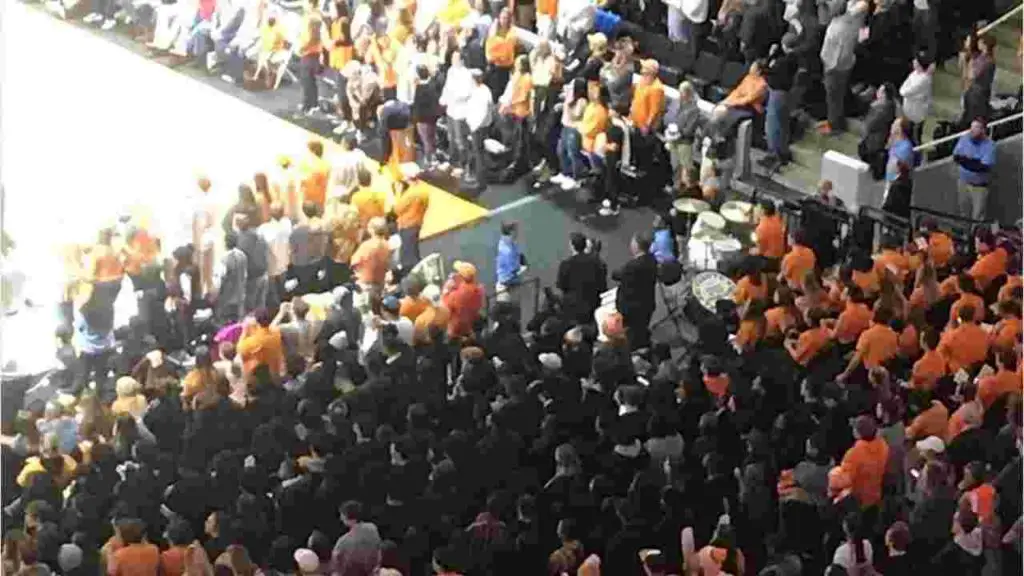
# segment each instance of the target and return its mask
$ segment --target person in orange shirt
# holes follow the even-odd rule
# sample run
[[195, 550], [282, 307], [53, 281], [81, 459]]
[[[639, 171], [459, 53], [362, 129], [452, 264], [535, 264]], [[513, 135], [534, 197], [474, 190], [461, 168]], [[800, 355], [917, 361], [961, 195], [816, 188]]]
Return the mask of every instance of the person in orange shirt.
[[165, 531], [165, 535], [170, 547], [160, 553], [160, 573], [164, 576], [183, 576], [185, 572], [185, 558], [188, 547], [193, 541], [192, 529], [186, 521], [179, 519], [173, 519]]
[[144, 541], [145, 525], [141, 520], [133, 519], [123, 519], [118, 521], [115, 530], [121, 546], [107, 557], [107, 575], [112, 576], [152, 576], [159, 573], [160, 563], [160, 551], [158, 547]]
[[138, 226], [133, 226], [128, 233], [125, 244], [122, 249], [122, 253], [124, 261], [124, 270], [131, 280], [135, 291], [140, 291], [159, 286], [160, 282], [161, 264], [159, 260], [161, 249], [160, 242], [147, 230]]
[[928, 401], [929, 393], [915, 390], [911, 392], [908, 402], [911, 413], [916, 414], [905, 432], [908, 440], [916, 441], [933, 436], [943, 439], [946, 435], [948, 427], [949, 411], [943, 403], [937, 400]]
[[300, 186], [302, 192], [303, 202], [313, 202], [323, 211], [325, 206], [327, 189], [331, 168], [330, 163], [323, 158], [324, 147], [322, 142], [315, 140], [308, 142], [307, 147], [310, 154], [301, 167], [302, 178]]
[[939, 379], [947, 375], [947, 362], [938, 349], [940, 341], [940, 335], [934, 330], [928, 329], [921, 335], [920, 340], [924, 353], [921, 358], [914, 363], [911, 374], [910, 387], [916, 390], [930, 391], [934, 389]]
[[1021, 309], [1020, 302], [1012, 300], [998, 302], [997, 308], [1000, 318], [990, 333], [990, 345], [997, 350], [1013, 350], [1017, 343], [1021, 341], [1022, 332]]
[[588, 102], [584, 110], [583, 116], [578, 126], [582, 141], [583, 154], [595, 168], [602, 165], [601, 156], [595, 148], [595, 143], [599, 136], [605, 132], [609, 125], [609, 114], [607, 106], [608, 90], [603, 86], [598, 84], [588, 86]]
[[923, 227], [926, 233], [926, 239], [927, 243], [926, 252], [928, 259], [937, 270], [942, 270], [948, 267], [950, 261], [955, 254], [955, 245], [950, 235], [939, 228], [937, 222], [931, 219], [926, 219], [923, 223]]
[[1010, 393], [1022, 393], [1022, 377], [1018, 370], [1018, 357], [1012, 350], [1002, 350], [996, 354], [996, 362], [997, 370], [995, 374], [990, 374], [979, 379], [978, 384], [978, 399], [986, 410], [999, 398]]
[[743, 317], [738, 328], [734, 343], [741, 353], [753, 350], [763, 337], [765, 330], [764, 309], [764, 305], [763, 301], [755, 301], [750, 303], [743, 314]]
[[821, 324], [825, 314], [820, 310], [814, 309], [809, 311], [806, 317], [808, 328], [795, 339], [790, 338], [785, 341], [784, 346], [795, 362], [805, 367], [825, 349], [830, 339], [830, 331]]
[[995, 518], [997, 495], [995, 488], [987, 481], [986, 462], [976, 460], [969, 463], [964, 467], [962, 479], [957, 488], [962, 492], [961, 503], [966, 503], [984, 525], [990, 526]]
[[453, 265], [454, 272], [449, 279], [443, 291], [442, 306], [450, 312], [448, 327], [449, 338], [460, 340], [472, 334], [475, 324], [480, 317], [480, 313], [484, 303], [484, 289], [477, 281], [477, 268], [468, 262], [456, 261]]
[[935, 268], [930, 262], [926, 262], [916, 271], [915, 281], [915, 285], [909, 300], [909, 304], [912, 312], [916, 310], [923, 312], [930, 308], [932, 304], [938, 301], [941, 296], [941, 289], [937, 280]]
[[423, 291], [425, 287], [424, 282], [418, 275], [411, 275], [402, 280], [402, 284], [404, 295], [400, 302], [399, 315], [415, 322], [417, 318], [431, 306], [430, 299], [423, 295]]
[[857, 286], [849, 286], [846, 291], [846, 304], [845, 308], [836, 321], [831, 333], [832, 338], [836, 340], [839, 345], [851, 347], [857, 342], [863, 332], [870, 328], [873, 315], [872, 311], [867, 305], [862, 291]]
[[640, 66], [641, 76], [640, 80], [633, 85], [633, 97], [631, 102], [630, 117], [636, 129], [646, 136], [657, 125], [665, 111], [665, 98], [664, 87], [658, 77], [659, 65], [657, 60], [641, 60]]
[[897, 239], [890, 236], [884, 236], [882, 242], [880, 251], [874, 258], [874, 266], [876, 275], [881, 277], [886, 269], [890, 269], [900, 283], [904, 282], [910, 269], [910, 265], [909, 258], [900, 250], [900, 243]]
[[775, 306], [765, 312], [765, 339], [775, 339], [783, 337], [788, 331], [802, 322], [802, 315], [796, 305], [793, 292], [788, 287], [779, 286], [775, 293]]
[[730, 378], [727, 372], [723, 368], [719, 360], [713, 357], [708, 357], [701, 362], [701, 368], [704, 386], [714, 400], [719, 402], [726, 398], [730, 391]]
[[798, 230], [790, 234], [791, 246], [789, 252], [782, 258], [781, 271], [779, 277], [780, 282], [785, 281], [790, 287], [795, 289], [800, 286], [807, 273], [816, 269], [816, 257], [814, 252], [807, 244], [806, 238], [802, 231]]
[[317, 80], [321, 65], [321, 53], [323, 45], [321, 36], [322, 18], [318, 8], [318, 0], [307, 0], [301, 26], [300, 36], [298, 41], [297, 52], [300, 59], [299, 68], [299, 78], [302, 91], [301, 112], [311, 114], [318, 108], [319, 98]]
[[367, 290], [378, 291], [383, 287], [391, 259], [391, 251], [388, 239], [388, 227], [384, 218], [373, 218], [368, 225], [370, 237], [361, 244], [351, 258], [351, 267], [355, 275], [357, 282]]
[[394, 208], [397, 222], [398, 234], [401, 240], [399, 259], [400, 264], [404, 271], [409, 271], [420, 261], [419, 242], [420, 233], [430, 202], [430, 189], [414, 177], [413, 181], [396, 183], [396, 202]]
[[384, 195], [372, 186], [373, 175], [368, 171], [360, 168], [358, 175], [359, 188], [351, 195], [350, 204], [358, 210], [360, 225], [364, 230], [373, 218], [382, 218], [386, 215]]
[[1021, 296], [1024, 278], [1018, 273], [1009, 276], [1006, 283], [999, 289], [997, 296], [997, 302], [1003, 302], [1011, 300], [1021, 300]]
[[869, 371], [874, 368], [882, 367], [898, 354], [898, 336], [890, 325], [892, 321], [892, 312], [886, 308], [880, 308], [874, 312], [871, 326], [861, 334], [858, 339], [854, 354], [844, 372], [837, 377], [841, 381], [848, 379], [858, 367], [863, 366], [865, 370]]
[[949, 324], [954, 324], [959, 315], [960, 309], [966, 306], [970, 306], [977, 312], [985, 310], [985, 303], [983, 298], [977, 294], [975, 280], [967, 274], [962, 273], [957, 276], [957, 283], [958, 291], [960, 296], [953, 304], [950, 309]]
[[964, 306], [959, 309], [958, 326], [947, 328], [942, 337], [939, 348], [940, 353], [946, 358], [950, 373], [955, 373], [961, 369], [971, 370], [974, 365], [979, 364], [986, 359], [988, 352], [988, 335], [975, 321], [976, 310], [971, 306]]
[[745, 263], [744, 275], [739, 280], [733, 293], [733, 299], [737, 306], [741, 308], [754, 301], [764, 301], [768, 295], [768, 284], [764, 275], [762, 262], [758, 259], [752, 258]]
[[258, 366], [266, 366], [273, 375], [283, 374], [285, 366], [282, 337], [278, 328], [271, 325], [272, 319], [268, 310], [262, 308], [255, 311], [252, 317], [246, 319], [242, 334], [239, 339], [237, 347], [237, 353], [242, 362], [243, 372], [246, 376], [252, 375]]
[[851, 259], [852, 263], [850, 277], [852, 282], [862, 290], [866, 297], [872, 298], [881, 290], [881, 279], [874, 266], [874, 262], [868, 254], [864, 253], [855, 253]]
[[507, 86], [514, 65], [517, 42], [516, 32], [512, 25], [512, 13], [507, 7], [501, 10], [485, 42], [485, 54], [488, 65], [485, 83], [494, 95], [502, 94]]
[[861, 415], [853, 423], [853, 431], [856, 442], [844, 455], [839, 468], [850, 478], [852, 494], [863, 508], [873, 507], [880, 503], [882, 495], [882, 488], [885, 472], [887, 468], [890, 450], [884, 439], [877, 435], [877, 425], [872, 417]]
[[[527, 162], [530, 151], [530, 134], [529, 121], [532, 113], [533, 81], [530, 68], [529, 57], [525, 55], [520, 55], [514, 60], [514, 71], [503, 94], [500, 99], [501, 107], [500, 112], [510, 119], [514, 128], [514, 134], [512, 138], [514, 162], [519, 163]], [[583, 122], [588, 121], [585, 114]], [[582, 124], [579, 131], [583, 132]]]
[[768, 85], [762, 73], [760, 62], [756, 61], [750, 65], [748, 72], [734, 89], [728, 95], [722, 103], [730, 109], [730, 116], [740, 119], [749, 118], [764, 113], [764, 106], [768, 92]]
[[397, 52], [389, 36], [382, 32], [370, 43], [366, 61], [375, 68], [379, 78], [381, 93], [382, 101], [394, 100], [397, 96], [397, 88], [398, 76], [395, 64], [397, 57]]
[[770, 259], [780, 259], [785, 255], [786, 232], [782, 217], [778, 213], [774, 202], [769, 200], [761, 203], [759, 220], [755, 232], [756, 242], [755, 253]]
[[968, 274], [975, 279], [979, 289], [983, 291], [998, 277], [1006, 273], [1009, 257], [1007, 250], [1001, 246], [997, 245], [994, 235], [990, 230], [980, 229], [975, 237], [975, 248], [979, 258], [969, 270]]

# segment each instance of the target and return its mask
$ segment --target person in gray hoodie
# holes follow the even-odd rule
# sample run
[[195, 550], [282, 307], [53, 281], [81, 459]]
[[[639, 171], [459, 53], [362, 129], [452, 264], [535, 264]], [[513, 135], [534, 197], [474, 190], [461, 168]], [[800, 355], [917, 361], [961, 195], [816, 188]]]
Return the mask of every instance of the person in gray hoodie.
[[855, 51], [859, 41], [859, 34], [864, 22], [868, 4], [862, 0], [852, 5], [846, 14], [834, 18], [828, 25], [822, 47], [819, 55], [823, 65], [827, 112], [827, 119], [818, 125], [819, 132], [825, 135], [844, 130], [846, 124], [844, 103], [851, 73], [856, 62]]
[[348, 531], [337, 540], [332, 552], [332, 564], [331, 575], [336, 576], [371, 576], [376, 568], [378, 563], [382, 540], [375, 524], [363, 521], [363, 508], [360, 502], [354, 501], [347, 501], [340, 508], [341, 519]]

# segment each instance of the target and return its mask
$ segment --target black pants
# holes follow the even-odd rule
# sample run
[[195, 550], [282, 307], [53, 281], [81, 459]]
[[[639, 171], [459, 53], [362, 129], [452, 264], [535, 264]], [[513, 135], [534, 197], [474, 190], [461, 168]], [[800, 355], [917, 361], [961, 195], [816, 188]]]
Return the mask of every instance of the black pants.
[[493, 65], [489, 65], [486, 74], [485, 83], [496, 98], [503, 94], [511, 74], [511, 67], [501, 67]]
[[401, 239], [400, 258], [399, 258], [402, 269], [407, 273], [420, 261], [419, 240], [421, 226], [412, 226], [398, 229], [398, 234]]
[[320, 274], [323, 270], [323, 262], [316, 262], [311, 264], [301, 265], [291, 265], [286, 275], [287, 279], [295, 279], [298, 283], [294, 289], [287, 294], [290, 296], [298, 296], [321, 291], [323, 283], [320, 278]]
[[347, 84], [348, 80], [340, 71], [336, 71], [333, 77], [336, 84], [337, 97], [339, 102], [338, 111], [344, 120], [350, 121], [353, 115], [347, 94]]
[[116, 395], [109, 381], [108, 376], [112, 351], [107, 350], [96, 353], [83, 352], [79, 359], [79, 371], [75, 379], [74, 394], [79, 394], [87, 387], [90, 382], [95, 381], [97, 394], [102, 402], [111, 402]]
[[490, 126], [484, 126], [472, 132], [470, 140], [470, 156], [472, 163], [472, 168], [471, 172], [472, 176], [478, 183], [480, 187], [486, 186], [487, 182], [487, 172], [486, 168], [484, 142], [489, 131]]
[[621, 153], [606, 153], [604, 161], [604, 172], [602, 176], [602, 187], [601, 185], [602, 200], [608, 200], [614, 209], [617, 205], [620, 192], [623, 188], [622, 183], [623, 176], [620, 170]]
[[299, 77], [302, 91], [302, 109], [304, 112], [317, 107], [318, 103], [318, 96], [317, 75], [320, 69], [320, 58], [319, 53], [302, 57], [300, 61]]
[[653, 314], [653, 310], [642, 309], [642, 310], [622, 310], [624, 325], [631, 349], [635, 350], [649, 346], [650, 342], [650, 322]]

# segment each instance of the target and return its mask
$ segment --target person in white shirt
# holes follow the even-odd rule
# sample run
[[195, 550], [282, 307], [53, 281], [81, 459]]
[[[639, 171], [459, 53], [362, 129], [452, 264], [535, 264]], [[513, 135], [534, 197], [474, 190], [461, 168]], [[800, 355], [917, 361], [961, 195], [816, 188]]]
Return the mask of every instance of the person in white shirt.
[[572, 53], [577, 46], [582, 42], [587, 32], [593, 29], [597, 8], [594, 0], [562, 0], [558, 2], [556, 24], [558, 36], [566, 39], [566, 44], [572, 49], [567, 49], [567, 53]]
[[675, 42], [694, 42], [694, 37], [700, 26], [707, 20], [708, 12], [708, 0], [663, 0], [668, 9], [667, 18], [667, 30], [669, 39]]
[[[451, 65], [447, 73], [439, 102], [445, 107], [448, 120], [448, 130], [450, 167], [454, 168], [453, 173], [454, 177], [460, 177], [467, 161], [466, 152], [469, 129], [466, 123], [466, 109], [473, 87], [472, 74], [463, 64], [461, 52], [456, 51], [451, 54]], [[447, 170], [449, 165], [442, 164], [441, 169]]]
[[272, 303], [279, 303], [285, 294], [284, 285], [285, 277], [290, 261], [290, 238], [292, 227], [291, 221], [284, 217], [284, 208], [279, 202], [273, 202], [270, 207], [270, 220], [259, 226], [258, 233], [264, 240], [269, 248], [268, 271], [270, 294], [269, 298]]
[[474, 85], [466, 106], [466, 120], [470, 133], [470, 154], [472, 161], [472, 168], [469, 179], [475, 181], [480, 188], [486, 186], [486, 175], [484, 167], [484, 142], [493, 121], [493, 113], [494, 101], [492, 93], [484, 81], [484, 75], [482, 71], [475, 69], [471, 71]]
[[203, 175], [197, 178], [196, 189], [189, 193], [176, 211], [176, 216], [167, 220], [174, 223], [162, 231], [168, 258], [181, 248], [193, 247], [194, 261], [200, 271], [200, 285], [205, 294], [210, 294], [213, 284], [214, 250], [218, 240], [218, 228], [216, 224], [217, 208], [209, 179]]
[[935, 68], [934, 64], [927, 60], [927, 54], [920, 52], [913, 62], [913, 69], [901, 86], [899, 92], [903, 99], [903, 111], [904, 115], [910, 123], [910, 137], [916, 146], [922, 143], [923, 129], [924, 122], [930, 111], [932, 100], [933, 75]]
[[349, 134], [342, 137], [339, 151], [332, 160], [332, 167], [328, 193], [328, 199], [347, 199], [358, 186], [358, 176], [360, 169], [372, 170], [367, 155], [360, 149], [356, 148], [356, 140], [353, 135]]

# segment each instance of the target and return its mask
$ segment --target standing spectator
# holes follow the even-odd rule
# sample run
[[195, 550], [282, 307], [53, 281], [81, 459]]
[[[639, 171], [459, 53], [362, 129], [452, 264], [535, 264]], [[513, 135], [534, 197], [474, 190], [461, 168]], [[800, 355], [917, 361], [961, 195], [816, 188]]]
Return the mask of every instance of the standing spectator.
[[936, 11], [931, 8], [931, 0], [913, 0], [913, 7], [912, 28], [915, 52], [929, 62], [936, 62], [939, 58], [939, 26]]
[[649, 343], [649, 324], [655, 308], [655, 286], [657, 279], [657, 262], [650, 253], [651, 241], [647, 236], [637, 234], [632, 237], [630, 247], [632, 259], [612, 275], [619, 284], [616, 295], [616, 309], [622, 314], [630, 346], [634, 350], [646, 347]]
[[389, 236], [388, 226], [384, 218], [375, 218], [367, 225], [370, 237], [359, 246], [351, 258], [351, 268], [355, 275], [357, 282], [363, 289], [378, 292], [383, 288], [391, 259], [391, 251], [388, 240]]
[[473, 182], [479, 187], [485, 187], [487, 183], [487, 175], [486, 154], [484, 143], [493, 121], [493, 112], [494, 102], [492, 92], [484, 80], [484, 74], [479, 70], [472, 70], [472, 77], [474, 85], [466, 106], [466, 121], [470, 135], [470, 154], [472, 167], [465, 180]]
[[581, 324], [591, 323], [593, 315], [600, 303], [600, 296], [607, 288], [607, 269], [597, 254], [587, 252], [587, 238], [578, 232], [570, 234], [570, 245], [573, 255], [559, 263], [556, 285], [561, 292], [568, 315]]
[[324, 149], [323, 142], [316, 140], [312, 140], [307, 143], [307, 149], [309, 153], [300, 166], [301, 179], [300, 186], [302, 202], [311, 202], [317, 205], [323, 213], [325, 205], [331, 170], [331, 164], [324, 157]]
[[224, 323], [228, 323], [240, 320], [244, 315], [244, 311], [247, 282], [247, 263], [246, 254], [238, 247], [238, 237], [234, 232], [225, 236], [225, 252], [218, 268], [215, 283], [216, 318]]
[[960, 216], [976, 220], [984, 220], [986, 216], [992, 170], [996, 162], [996, 154], [994, 142], [987, 135], [986, 121], [981, 116], [971, 122], [970, 131], [959, 138], [953, 152], [954, 161], [959, 165], [958, 202]]
[[423, 148], [423, 164], [432, 167], [436, 164], [436, 126], [440, 111], [440, 96], [438, 91], [437, 82], [426, 66], [421, 65], [416, 68], [416, 87], [412, 107], [412, 118], [416, 126], [416, 130]]
[[299, 108], [301, 113], [309, 115], [317, 109], [319, 102], [318, 97], [317, 76], [320, 71], [320, 62], [323, 45], [321, 39], [322, 19], [317, 4], [317, 0], [307, 0], [303, 16], [297, 50], [300, 60], [300, 82], [302, 90], [302, 100]]
[[700, 44], [698, 36], [708, 18], [709, 4], [708, 0], [664, 0], [667, 7], [667, 32], [669, 39], [675, 42], [682, 42], [688, 45], [693, 54], [696, 54]]
[[893, 125], [897, 115], [897, 110], [894, 90], [890, 84], [883, 84], [876, 89], [874, 99], [871, 104], [864, 120], [864, 132], [858, 146], [858, 154], [861, 160], [869, 165], [873, 177], [877, 180], [882, 178], [885, 173], [886, 156], [885, 151], [890, 135], [894, 130]]
[[561, 81], [561, 63], [558, 57], [553, 52], [550, 41], [542, 38], [529, 55], [529, 60], [533, 89], [533, 118], [538, 124], [546, 116], [554, 105], [558, 86]]
[[399, 189], [394, 208], [397, 224], [398, 234], [401, 239], [399, 262], [403, 270], [408, 272], [420, 261], [419, 242], [421, 228], [430, 203], [430, 190], [414, 178], [411, 182], [400, 182], [395, 185]]
[[268, 291], [271, 304], [276, 305], [282, 301], [284, 294], [284, 286], [285, 276], [290, 263], [290, 240], [292, 229], [291, 221], [284, 217], [283, 205], [275, 201], [270, 207], [270, 219], [259, 227], [258, 232], [268, 247]]
[[124, 519], [118, 521], [116, 525], [116, 533], [121, 546], [108, 557], [107, 564], [107, 573], [111, 576], [152, 576], [159, 573], [160, 563], [160, 551], [158, 547], [144, 540], [146, 525], [139, 519]]
[[587, 105], [587, 88], [584, 80], [577, 78], [565, 86], [561, 121], [562, 129], [557, 145], [559, 161], [559, 173], [551, 178], [551, 182], [566, 189], [572, 189], [576, 187], [576, 179], [581, 178], [583, 169], [581, 150], [582, 143], [579, 127]]
[[300, 221], [292, 230], [289, 240], [290, 246], [290, 268], [288, 276], [296, 281], [297, 285], [288, 291], [299, 295], [319, 291], [324, 263], [324, 259], [327, 255], [328, 233], [320, 217], [320, 212], [315, 204], [309, 203], [302, 206], [305, 219]]
[[517, 242], [518, 225], [514, 222], [502, 222], [500, 227], [501, 231], [501, 236], [498, 244], [496, 262], [496, 292], [501, 300], [512, 299], [512, 293], [521, 282], [521, 277], [526, 268], [525, 259]]
[[244, 373], [247, 377], [252, 375], [259, 366], [266, 366], [274, 376], [283, 374], [285, 367], [284, 349], [280, 329], [272, 324], [272, 319], [268, 311], [264, 308], [260, 308], [250, 317], [245, 320], [243, 331], [238, 342], [237, 353], [241, 361]]
[[382, 542], [376, 525], [370, 522], [365, 521], [363, 507], [360, 502], [350, 501], [342, 505], [340, 511], [341, 519], [347, 531], [338, 539], [333, 549], [331, 561], [332, 565], [331, 573], [337, 576], [370, 576], [377, 566]]
[[495, 23], [491, 28], [485, 42], [485, 50], [488, 66], [486, 72], [486, 84], [492, 94], [499, 94], [503, 93], [511, 75], [513, 68], [517, 43], [516, 33], [513, 27], [511, 11], [507, 8], [503, 8], [499, 14]]
[[844, 131], [846, 126], [845, 103], [850, 75], [856, 62], [855, 52], [858, 42], [858, 36], [863, 25], [868, 7], [865, 1], [858, 1], [849, 8], [846, 14], [836, 17], [829, 22], [820, 53], [821, 60], [823, 67], [827, 109], [827, 118], [818, 124], [819, 132], [825, 135]]
[[461, 339], [470, 335], [473, 331], [475, 323], [479, 319], [481, 310], [484, 304], [484, 289], [477, 281], [477, 268], [468, 262], [456, 261], [452, 267], [454, 271], [445, 285], [442, 300], [443, 305], [450, 313], [448, 328], [449, 337], [453, 339]]
[[764, 165], [770, 169], [788, 164], [791, 158], [789, 147], [791, 115], [790, 94], [799, 65], [797, 55], [793, 52], [797, 39], [795, 35], [787, 34], [782, 37], [781, 48], [773, 48], [769, 56], [765, 75], [768, 87], [768, 95], [765, 122], [765, 133], [769, 154], [764, 161]]
[[245, 311], [248, 312], [265, 306], [268, 292], [269, 249], [267, 244], [246, 215], [239, 219], [238, 244], [239, 249], [245, 254], [247, 267], [246, 276], [245, 299]]
[[530, 159], [530, 123], [532, 107], [533, 83], [528, 57], [520, 54], [515, 60], [514, 71], [500, 99], [501, 114], [512, 121], [514, 130], [512, 138], [513, 156], [512, 166], [516, 168], [529, 165]]
[[896, 176], [886, 184], [881, 210], [901, 218], [910, 219], [911, 213], [913, 190], [912, 167], [902, 160], [896, 160]]
[[910, 123], [909, 130], [910, 138], [915, 145], [922, 145], [924, 122], [930, 112], [932, 101], [932, 85], [935, 66], [925, 53], [919, 53], [913, 61], [913, 69], [901, 86], [899, 92], [903, 99], [903, 114]]
[[963, 71], [966, 83], [963, 98], [963, 114], [961, 118], [961, 125], [978, 118], [988, 120], [991, 112], [989, 103], [992, 96], [992, 87], [996, 70], [994, 51], [996, 46], [994, 38], [988, 35], [977, 38], [977, 51], [970, 53], [969, 58], [961, 64], [966, 66]]
[[[473, 93], [473, 81], [471, 71], [463, 64], [462, 55], [459, 51], [454, 51], [451, 55], [451, 61], [445, 77], [445, 81], [440, 98], [440, 104], [445, 107], [445, 111], [448, 121], [449, 163], [455, 177], [460, 177], [468, 162], [467, 153], [467, 141], [469, 134], [469, 129], [466, 120], [468, 102]], [[442, 169], [447, 169], [449, 164], [442, 164]]]
[[911, 132], [906, 118], [897, 118], [888, 125], [888, 150], [885, 171], [885, 178], [887, 182], [891, 182], [899, 176], [898, 164], [902, 162], [909, 167], [916, 165], [915, 158], [914, 143], [910, 137]]

